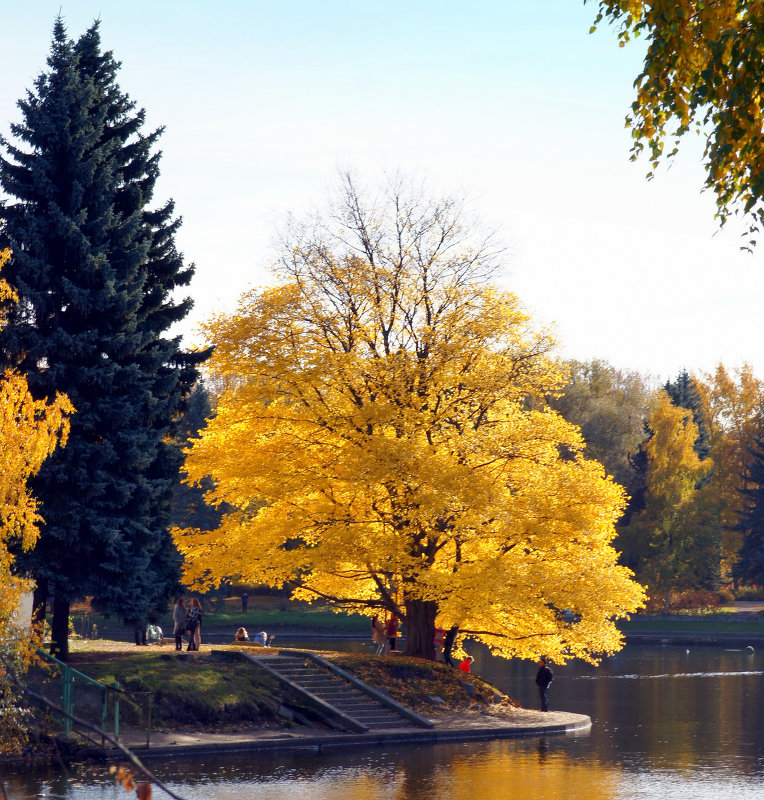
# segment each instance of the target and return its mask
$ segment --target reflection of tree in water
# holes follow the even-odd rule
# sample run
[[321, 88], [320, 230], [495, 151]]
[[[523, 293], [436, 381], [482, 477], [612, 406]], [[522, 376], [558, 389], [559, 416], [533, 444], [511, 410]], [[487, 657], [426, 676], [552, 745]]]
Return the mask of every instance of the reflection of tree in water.
[[[572, 662], [556, 670], [555, 707], [591, 715], [594, 724], [590, 732], [578, 737], [558, 736], [435, 745], [325, 749], [321, 752], [305, 751], [211, 755], [159, 760], [151, 765], [164, 781], [206, 788], [206, 797], [267, 800], [483, 800], [562, 798], [566, 800], [613, 800], [641, 785], [646, 798], [674, 797], [678, 776], [698, 798], [739, 796], [738, 787], [749, 797], [759, 788], [764, 760], [764, 725], [760, 711], [764, 697], [764, 656], [758, 647], [755, 653], [718, 647], [632, 646], [597, 668]], [[9, 798], [42, 796], [65, 797], [74, 800], [107, 796], [82, 787], [105, 787], [108, 783], [94, 766], [87, 774], [75, 769], [76, 787], [56, 770], [40, 769], [21, 774], [1, 772]], [[528, 662], [502, 662], [484, 657], [486, 677], [504, 689], [534, 702], [533, 665]]]
[[449, 770], [449, 800], [474, 800], [479, 797], [491, 800], [502, 798], [564, 798], [568, 800], [609, 800], [617, 796], [623, 780], [620, 768], [604, 767], [595, 760], [582, 756], [569, 737], [554, 738], [540, 737], [535, 739], [488, 741], [484, 746], [470, 745], [469, 750], [453, 760]]

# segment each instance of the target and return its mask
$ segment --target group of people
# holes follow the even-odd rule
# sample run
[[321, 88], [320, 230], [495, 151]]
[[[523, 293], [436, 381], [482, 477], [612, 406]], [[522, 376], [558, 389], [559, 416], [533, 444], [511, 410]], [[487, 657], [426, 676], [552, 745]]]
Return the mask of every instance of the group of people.
[[372, 640], [377, 646], [376, 651], [376, 655], [386, 655], [392, 651], [396, 650], [399, 627], [397, 619], [394, 615], [390, 616], [386, 623], [382, 622], [377, 615], [373, 615], [371, 622], [371, 630]]
[[265, 631], [259, 631], [251, 640], [247, 631], [244, 627], [240, 627], [237, 631], [234, 637], [234, 643], [252, 642], [267, 648], [275, 637], [275, 634], [269, 634]]
[[183, 635], [187, 636], [188, 642], [187, 651], [196, 651], [200, 650], [201, 627], [203, 615], [201, 603], [197, 598], [192, 598], [187, 609], [184, 597], [178, 598], [174, 607], [173, 614], [175, 649], [179, 651], [183, 649]]
[[[384, 624], [377, 614], [371, 618], [371, 633], [373, 642], [376, 646], [376, 655], [385, 655], [396, 650], [396, 645], [399, 627], [397, 618], [393, 615]], [[535, 682], [538, 687], [541, 711], [548, 712], [549, 700], [549, 687], [553, 680], [553, 674], [544, 656], [539, 659], [539, 669], [536, 676]], [[448, 656], [445, 645], [448, 634], [444, 628], [436, 628], [433, 641], [437, 661], [443, 659], [453, 667], [453, 664]], [[459, 664], [459, 670], [466, 673], [471, 673], [471, 666], [474, 660], [472, 656], [467, 655]]]

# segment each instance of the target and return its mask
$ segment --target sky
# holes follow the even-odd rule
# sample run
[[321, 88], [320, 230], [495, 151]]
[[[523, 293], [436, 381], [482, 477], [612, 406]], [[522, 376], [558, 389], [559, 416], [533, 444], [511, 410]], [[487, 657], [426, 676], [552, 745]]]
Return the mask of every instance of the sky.
[[217, 4], [192, 0], [74, 0], [0, 0], [0, 23], [4, 32], [0, 64], [0, 132], [8, 137], [10, 123], [21, 119], [16, 104], [44, 69], [53, 25], [59, 11], [73, 39], [100, 18], [102, 42], [122, 63], [118, 83], [147, 112], [147, 128], [164, 126], [158, 200], [172, 197], [184, 221], [177, 243], [197, 271], [189, 291], [196, 305], [181, 332], [192, 342], [199, 322], [214, 312], [232, 310], [243, 291], [268, 284], [277, 231], [288, 213], [300, 215], [323, 205], [343, 168], [372, 184], [396, 170], [427, 181], [433, 192], [466, 196], [472, 209], [507, 243], [501, 282], [519, 296], [538, 323], [553, 327], [563, 358], [601, 359], [664, 381], [682, 370], [709, 372], [722, 360], [731, 369], [747, 362], [764, 379], [764, 339], [759, 311], [764, 297], [763, 252], [742, 252], [741, 224], [718, 230], [713, 197], [703, 192], [702, 141], [688, 137], [675, 164], [647, 182], [648, 163], [629, 161], [630, 135], [624, 124], [643, 55], [639, 44], [621, 49], [607, 26], [589, 35], [597, 5], [579, 0], [319, 0], [229, 0]]

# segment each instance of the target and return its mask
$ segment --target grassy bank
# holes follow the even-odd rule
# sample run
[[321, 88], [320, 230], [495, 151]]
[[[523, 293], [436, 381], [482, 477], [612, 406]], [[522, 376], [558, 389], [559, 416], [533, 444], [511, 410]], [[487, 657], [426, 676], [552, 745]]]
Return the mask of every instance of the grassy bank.
[[[247, 662], [236, 660], [234, 646], [219, 654], [203, 651], [192, 656], [152, 650], [135, 653], [100, 649], [92, 642], [87, 651], [72, 652], [71, 666], [108, 685], [119, 680], [120, 687], [129, 693], [152, 692], [153, 726], [166, 729], [192, 728], [211, 730], [241, 727], [283, 727], [297, 724], [278, 715], [283, 704], [296, 713], [298, 722], [321, 725], [321, 714], [308, 703], [291, 694], [278, 681]], [[416, 710], [483, 708], [495, 703], [517, 704], [478, 676], [465, 674], [444, 665], [401, 656], [382, 658], [371, 656], [322, 652], [321, 654], [369, 684], [385, 691], [394, 699]], [[138, 699], [133, 703], [128, 695], [121, 706], [124, 724], [140, 727], [145, 723], [145, 701]], [[444, 704], [437, 706], [428, 696], [441, 698]]]
[[194, 727], [211, 728], [242, 725], [284, 725], [277, 711], [282, 702], [282, 692], [278, 681], [261, 672], [241, 668], [210, 655], [203, 658], [178, 656], [174, 653], [143, 652], [132, 654], [96, 652], [72, 654], [71, 666], [108, 686], [117, 681], [126, 694], [121, 699], [120, 712], [124, 724], [141, 727], [146, 723], [146, 692], [152, 694], [152, 723], [157, 728], [175, 728]]
[[721, 613], [712, 615], [681, 615], [666, 617], [637, 615], [626, 621], [619, 622], [619, 627], [625, 635], [634, 634], [656, 634], [677, 635], [683, 633], [713, 634], [724, 635], [756, 634], [764, 637], [764, 619], [760, 617], [751, 617], [728, 613]]
[[444, 664], [403, 656], [396, 656], [382, 659], [375, 656], [343, 653], [332, 653], [331, 660], [343, 669], [370, 685], [384, 688], [393, 699], [415, 710], [425, 712], [432, 709], [433, 703], [428, 697], [440, 697], [451, 711], [474, 706], [484, 707], [497, 702], [517, 706], [516, 702], [477, 675], [466, 674]]

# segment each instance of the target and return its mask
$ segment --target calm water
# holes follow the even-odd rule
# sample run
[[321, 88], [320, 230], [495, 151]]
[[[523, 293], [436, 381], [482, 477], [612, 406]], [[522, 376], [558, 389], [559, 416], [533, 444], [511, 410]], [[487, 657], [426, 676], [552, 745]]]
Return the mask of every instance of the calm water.
[[[448, 797], [457, 800], [498, 800], [502, 798], [565, 798], [571, 800], [642, 800], [684, 798], [695, 800], [764, 798], [764, 653], [709, 647], [633, 646], [596, 668], [581, 664], [557, 667], [551, 693], [551, 707], [589, 714], [594, 722], [591, 734], [407, 748], [342, 749], [320, 754], [237, 756], [149, 762], [158, 775], [183, 797], [210, 800], [429, 800]], [[9, 800], [33, 798], [66, 798], [70, 800], [114, 800], [135, 797], [110, 784], [103, 767], [66, 776], [57, 771], [3, 775]], [[529, 707], [535, 707], [534, 666], [531, 662], [506, 663], [475, 650], [475, 670]], [[326, 642], [301, 640], [301, 646], [326, 646]], [[358, 642], [346, 642], [343, 649], [360, 649]], [[155, 789], [155, 798], [167, 795]]]

